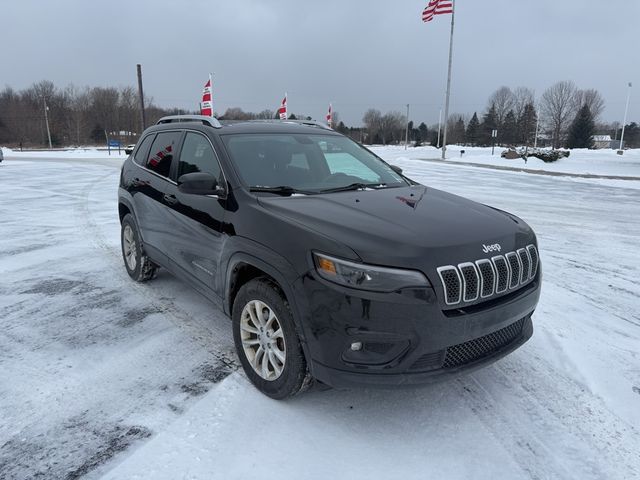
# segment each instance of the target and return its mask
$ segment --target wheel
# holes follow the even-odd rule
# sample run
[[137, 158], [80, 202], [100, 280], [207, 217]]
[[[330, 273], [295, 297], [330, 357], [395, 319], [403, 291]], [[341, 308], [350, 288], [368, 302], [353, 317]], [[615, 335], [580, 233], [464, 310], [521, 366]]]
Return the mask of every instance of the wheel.
[[282, 399], [293, 396], [307, 389], [311, 382], [306, 363], [289, 305], [277, 286], [267, 278], [253, 279], [241, 287], [234, 302], [232, 314], [234, 340], [237, 352], [246, 375], [261, 392], [274, 399]]
[[134, 218], [131, 214], [126, 214], [122, 221], [121, 228], [121, 241], [122, 253], [125, 267], [130, 277], [139, 282], [147, 281], [155, 277], [158, 267], [147, 257], [142, 248], [138, 231]]

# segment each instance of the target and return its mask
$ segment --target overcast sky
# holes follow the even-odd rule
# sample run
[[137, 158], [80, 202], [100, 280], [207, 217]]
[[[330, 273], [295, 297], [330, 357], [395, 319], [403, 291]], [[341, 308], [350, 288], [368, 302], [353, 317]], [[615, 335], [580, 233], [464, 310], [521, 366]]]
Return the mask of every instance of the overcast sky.
[[[209, 72], [214, 72], [214, 108], [218, 113], [233, 105], [251, 111], [276, 108], [286, 90], [289, 95], [289, 111], [324, 118], [329, 101], [347, 124], [359, 124], [366, 108], [403, 111], [411, 103], [411, 120], [436, 123], [445, 93], [450, 17], [446, 14], [425, 25], [421, 21], [421, 12], [428, 0], [328, 0], [312, 2], [301, 0], [110, 0], [104, 3], [86, 0], [2, 0], [0, 8], [0, 83], [19, 90], [45, 78], [60, 86], [123, 86], [136, 84], [136, 63], [142, 63], [145, 91], [158, 105], [195, 109]], [[581, 88], [597, 88], [607, 100], [603, 120], [622, 121], [628, 81], [635, 82], [629, 118], [640, 121], [640, 0], [457, 0], [451, 113], [484, 112], [488, 96], [501, 85], [531, 87], [539, 98], [545, 88], [559, 80], [572, 80]]]

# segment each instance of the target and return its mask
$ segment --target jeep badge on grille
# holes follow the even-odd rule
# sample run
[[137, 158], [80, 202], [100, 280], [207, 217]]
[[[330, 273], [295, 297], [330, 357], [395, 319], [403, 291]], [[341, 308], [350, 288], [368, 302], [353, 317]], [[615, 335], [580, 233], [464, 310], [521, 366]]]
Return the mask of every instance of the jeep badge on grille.
[[483, 252], [486, 253], [497, 251], [500, 252], [501, 250], [501, 245], [497, 243], [491, 245], [487, 245], [483, 244]]

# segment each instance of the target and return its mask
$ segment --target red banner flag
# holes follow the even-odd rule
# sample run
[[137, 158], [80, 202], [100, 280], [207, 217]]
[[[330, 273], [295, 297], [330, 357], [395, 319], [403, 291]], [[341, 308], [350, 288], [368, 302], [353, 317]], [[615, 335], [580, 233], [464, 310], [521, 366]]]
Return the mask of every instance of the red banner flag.
[[287, 118], [287, 94], [285, 94], [285, 96], [283, 100], [282, 101], [281, 105], [278, 110], [279, 119], [282, 120], [286, 120]]
[[210, 75], [208, 82], [205, 85], [203, 92], [202, 99], [200, 106], [201, 115], [206, 116], [213, 117], [212, 98], [212, 80]]
[[333, 105], [329, 104], [329, 109], [326, 117], [327, 123], [327, 125], [330, 127], [328, 128], [332, 128], [333, 118], [332, 110], [332, 106]]
[[435, 15], [445, 14], [449, 14], [453, 13], [453, 2], [450, 0], [430, 0], [429, 3], [422, 13], [422, 18], [423, 22], [428, 22], [432, 20]]

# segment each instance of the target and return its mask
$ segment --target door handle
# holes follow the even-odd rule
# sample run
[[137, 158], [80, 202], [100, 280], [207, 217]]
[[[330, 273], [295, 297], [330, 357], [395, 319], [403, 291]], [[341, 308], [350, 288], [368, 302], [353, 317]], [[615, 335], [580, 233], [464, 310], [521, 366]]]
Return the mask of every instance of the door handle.
[[164, 194], [163, 197], [164, 201], [171, 205], [174, 205], [179, 202], [178, 201], [176, 197], [173, 195], [168, 194]]

